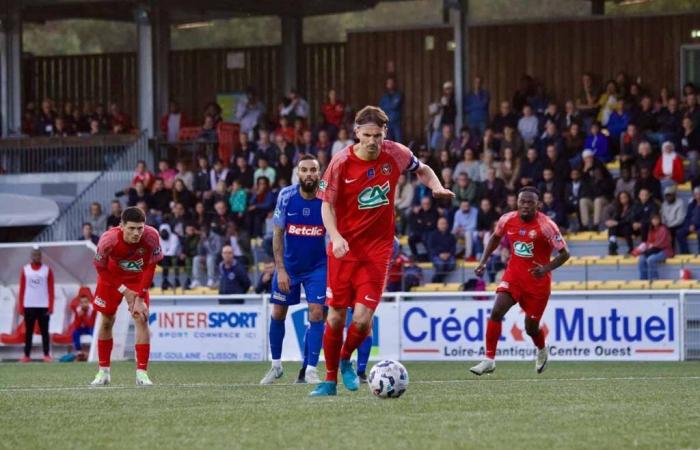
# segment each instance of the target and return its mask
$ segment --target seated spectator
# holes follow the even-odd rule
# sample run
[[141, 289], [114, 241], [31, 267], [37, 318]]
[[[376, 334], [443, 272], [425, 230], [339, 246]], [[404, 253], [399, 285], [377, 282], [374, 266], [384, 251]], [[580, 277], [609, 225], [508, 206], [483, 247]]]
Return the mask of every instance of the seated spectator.
[[552, 221], [556, 223], [562, 232], [565, 232], [568, 227], [568, 221], [563, 204], [560, 200], [556, 199], [554, 195], [551, 191], [545, 191], [543, 194], [543, 203], [541, 208], [541, 212], [549, 217]]
[[236, 159], [236, 167], [229, 171], [230, 181], [227, 177], [227, 184], [232, 184], [234, 179], [240, 182], [243, 189], [253, 189], [255, 177], [254, 175], [256, 169], [248, 164], [247, 160], [242, 156], [238, 156]]
[[456, 239], [454, 235], [449, 232], [449, 225], [446, 218], [440, 217], [437, 223], [437, 229], [431, 232], [428, 238], [428, 248], [435, 272], [433, 276], [432, 282], [442, 282], [448, 273], [453, 271], [455, 268]]
[[85, 222], [82, 226], [82, 233], [80, 237], [75, 240], [83, 241], [83, 240], [92, 242], [96, 246], [100, 238], [93, 232], [92, 224], [89, 222]]
[[112, 124], [110, 116], [108, 114], [104, 104], [97, 104], [95, 108], [94, 114], [92, 114], [91, 119], [98, 121], [100, 134], [109, 134], [112, 130]]
[[49, 136], [53, 135], [55, 122], [57, 115], [53, 107], [53, 102], [49, 99], [42, 100], [41, 108], [38, 114], [35, 116], [32, 135], [37, 136]]
[[683, 224], [677, 232], [676, 236], [679, 248], [679, 253], [684, 254], [691, 254], [688, 243], [688, 235], [691, 233], [697, 233], [698, 239], [698, 248], [700, 248], [700, 233], [697, 232], [700, 230], [700, 187], [695, 187], [693, 190], [693, 199], [689, 202]]
[[196, 138], [196, 142], [210, 143], [217, 142], [218, 138], [217, 134], [215, 118], [207, 114], [204, 118], [203, 124], [199, 133]]
[[686, 211], [686, 205], [683, 201], [676, 199], [676, 193], [677, 189], [675, 185], [669, 185], [664, 190], [664, 200], [661, 206], [661, 212], [662, 222], [668, 229], [671, 234], [672, 242], [672, 248], [674, 246], [677, 231], [681, 228], [685, 221]]
[[121, 221], [122, 208], [120, 200], [114, 199], [116, 200], [112, 200], [110, 207], [111, 208], [110, 215], [106, 219], [106, 230], [120, 225]]
[[[192, 282], [189, 289], [198, 288], [204, 280], [206, 273], [206, 283], [209, 288], [214, 287], [216, 283], [217, 271], [217, 261], [223, 245], [223, 236], [214, 230], [210, 230], [209, 225], [204, 225], [201, 230], [197, 251], [197, 255], [193, 258], [192, 273]], [[207, 272], [202, 272], [204, 268]]]
[[158, 171], [156, 177], [160, 178], [164, 183], [166, 189], [172, 189], [175, 179], [177, 176], [177, 171], [170, 167], [170, 162], [166, 159], [160, 159], [158, 165]]
[[210, 102], [206, 105], [204, 113], [205, 117], [211, 117], [212, 121], [212, 128], [215, 130], [219, 123], [223, 121], [222, 114], [222, 108], [218, 103], [214, 102]]
[[467, 126], [463, 126], [460, 131], [459, 137], [453, 141], [453, 145], [449, 150], [451, 159], [457, 159], [462, 157], [464, 149], [469, 148], [477, 150], [477, 152], [480, 146], [479, 141], [475, 135], [471, 132]]
[[207, 192], [211, 191], [213, 187], [211, 183], [210, 169], [208, 159], [201, 155], [198, 159], [198, 169], [194, 176], [193, 187], [193, 191], [198, 199], [202, 199]]
[[[549, 145], [546, 149], [546, 156], [544, 159], [543, 164], [544, 168], [550, 167], [553, 171], [554, 178], [558, 183], [562, 190], [563, 195], [563, 189], [568, 179], [571, 168], [567, 158], [562, 155], [555, 145]], [[562, 201], [561, 196], [557, 200]]]
[[171, 214], [167, 221], [170, 225], [173, 232], [175, 234], [181, 238], [185, 236], [185, 231], [187, 224], [191, 223], [192, 219], [190, 213], [185, 208], [183, 204], [179, 202], [175, 202], [172, 207]]
[[129, 116], [120, 109], [119, 105], [115, 103], [110, 103], [110, 122], [113, 130], [115, 125], [119, 127], [123, 132], [127, 132], [131, 131], [132, 127], [131, 120]]
[[217, 159], [214, 164], [210, 172], [210, 184], [213, 189], [220, 180], [226, 181], [228, 174], [229, 169], [225, 163], [221, 159]]
[[591, 225], [590, 212], [592, 208], [592, 188], [590, 185], [590, 180], [581, 176], [581, 172], [575, 168], [570, 171], [570, 180], [565, 188], [566, 210], [566, 214], [576, 214], [577, 218], [575, 225], [577, 225], [573, 231], [581, 230], [586, 231]]
[[147, 203], [149, 195], [146, 191], [145, 187], [143, 182], [137, 181], [132, 188], [128, 189], [128, 195], [127, 206], [131, 207], [142, 201], [145, 203]]
[[514, 129], [518, 129], [518, 117], [511, 109], [511, 104], [507, 101], [502, 101], [500, 105], [499, 111], [493, 118], [488, 127], [493, 131], [493, 137], [497, 140], [503, 139], [504, 135], [504, 129], [507, 125]]
[[432, 198], [426, 195], [420, 199], [420, 206], [414, 206], [412, 212], [409, 217], [409, 237], [408, 242], [413, 256], [419, 260], [427, 261], [427, 251], [419, 251], [418, 246], [420, 243], [425, 248], [427, 244], [428, 235], [432, 231], [436, 229], [438, 217], [437, 209], [433, 205]]
[[192, 275], [193, 259], [198, 253], [198, 247], [200, 239], [199, 231], [194, 224], [190, 223], [185, 226], [185, 233], [181, 240], [181, 250], [178, 256], [180, 266], [184, 267], [186, 278], [184, 286], [188, 289], [192, 284]]
[[194, 187], [194, 176], [193, 172], [189, 169], [189, 161], [180, 159], [176, 163], [176, 169], [177, 173], [176, 178], [181, 179], [184, 183], [188, 190], [193, 191]]
[[[506, 126], [504, 129], [504, 137], [500, 142], [500, 146], [499, 150], [502, 157], [506, 149], [511, 149], [513, 157], [519, 160], [525, 153], [525, 144], [522, 138], [516, 129], [510, 126]], [[484, 146], [484, 149], [488, 149], [495, 150], [495, 148]]]
[[540, 121], [541, 126], [547, 123], [547, 122], [551, 122], [555, 124], [559, 130], [567, 130], [569, 127], [562, 127], [562, 115], [558, 110], [558, 106], [555, 102], [551, 101], [547, 105], [546, 109], [543, 114]]
[[563, 201], [565, 185], [555, 178], [554, 171], [551, 167], [545, 167], [542, 173], [542, 179], [536, 186], [538, 191], [542, 194], [548, 192], [552, 194], [556, 200], [560, 202]]
[[616, 146], [620, 145], [620, 137], [627, 129], [629, 122], [629, 117], [624, 108], [625, 104], [623, 99], [618, 99], [614, 109], [610, 114], [608, 122], [606, 126], [609, 133], [609, 143], [613, 149], [613, 153], [618, 153], [614, 151], [620, 149]]
[[642, 141], [638, 147], [638, 153], [635, 158], [635, 166], [639, 175], [644, 167], [648, 170], [651, 175], [656, 167], [658, 157], [653, 151], [651, 144], [647, 141]]
[[507, 194], [506, 186], [504, 181], [496, 176], [496, 169], [490, 168], [487, 173], [486, 179], [482, 184], [483, 197], [490, 199], [495, 210], [500, 212], [504, 206]]
[[650, 223], [650, 218], [651, 216], [659, 213], [659, 208], [648, 189], [642, 188], [639, 192], [638, 197], [638, 201], [633, 204], [633, 234], [641, 236], [642, 241], [646, 241], [647, 239]]
[[645, 167], [640, 167], [638, 178], [635, 183], [634, 192], [637, 197], [639, 196], [639, 192], [643, 189], [647, 189], [653, 198], [660, 201], [662, 198], [660, 181], [652, 176], [650, 170]]
[[661, 184], [661, 188], [664, 189], [669, 186], [677, 184], [681, 184], [685, 181], [685, 177], [682, 157], [676, 153], [674, 144], [669, 141], [663, 142], [661, 156], [657, 161], [653, 173], [655, 178], [659, 180]]
[[573, 122], [567, 129], [563, 136], [561, 152], [558, 152], [567, 160], [576, 163], [580, 157], [581, 153], [583, 150], [586, 136], [581, 129], [579, 123]]
[[302, 132], [301, 141], [297, 144], [296, 149], [296, 153], [300, 155], [307, 154], [317, 155], [317, 150], [314, 144], [313, 135], [312, 131], [307, 129]]
[[256, 160], [258, 151], [257, 147], [255, 143], [249, 139], [248, 134], [240, 133], [239, 136], [239, 143], [238, 148], [234, 149], [234, 154], [231, 159], [231, 164], [234, 164], [236, 159], [240, 156], [245, 158], [249, 165], [254, 165]]
[[301, 96], [296, 89], [291, 89], [286, 98], [285, 105], [280, 110], [280, 116], [289, 118], [290, 120], [294, 120], [297, 118], [308, 119], [309, 115], [309, 106], [307, 101], [303, 98]]
[[657, 213], [651, 215], [649, 232], [647, 238], [636, 250], [639, 256], [638, 265], [641, 280], [654, 280], [659, 278], [658, 268], [658, 264], [664, 262], [667, 258], [671, 258], [674, 255], [670, 231], [661, 222], [661, 216]]
[[608, 125], [610, 116], [618, 102], [619, 95], [617, 85], [614, 80], [609, 80], [606, 84], [605, 91], [600, 96], [598, 100], [599, 111], [597, 117], [597, 121], [604, 127]]
[[518, 175], [519, 186], [536, 186], [541, 179], [543, 170], [543, 165], [539, 158], [537, 150], [533, 147], [529, 147], [527, 151], [526, 158], [521, 162], [520, 171]]
[[630, 164], [634, 163], [635, 159], [639, 152], [638, 149], [642, 141], [642, 139], [638, 132], [637, 125], [633, 123], [629, 123], [626, 128], [626, 131], [620, 135], [619, 150], [619, 158], [621, 165]]
[[227, 224], [225, 239], [225, 244], [231, 246], [233, 250], [235, 259], [244, 266], [249, 267], [251, 260], [251, 242], [249, 233], [245, 230], [239, 227], [235, 221], [232, 221]]
[[523, 108], [523, 114], [518, 123], [518, 131], [522, 137], [526, 146], [531, 146], [538, 135], [539, 127], [539, 122], [537, 116], [533, 114], [533, 108], [529, 105], [525, 105]]
[[154, 180], [154, 176], [148, 169], [145, 161], [139, 160], [137, 163], [133, 178], [132, 177], [131, 187], [135, 187], [137, 182], [141, 181], [146, 189], [150, 190], [152, 186]]
[[698, 162], [700, 158], [700, 127], [694, 124], [691, 118], [686, 116], [682, 121], [682, 130], [680, 134], [681, 141], [681, 151], [684, 156], [687, 157], [689, 164], [688, 163], [689, 178], [692, 179], [696, 178], [700, 173]]
[[546, 152], [546, 148], [550, 145], [555, 145], [560, 152], [563, 147], [563, 140], [555, 123], [551, 122], [547, 122], [545, 125], [545, 131], [540, 135], [535, 144], [535, 146], [538, 152], [538, 156], [544, 156]]
[[175, 279], [174, 288], [180, 288], [180, 281], [179, 277], [181, 265], [180, 254], [181, 254], [180, 239], [178, 235], [173, 233], [169, 224], [164, 223], [159, 226], [159, 231], [161, 247], [163, 254], [163, 258], [159, 264], [162, 268], [162, 278], [161, 289], [164, 291], [173, 287], [173, 285], [170, 281], [169, 276], [169, 269], [174, 266], [174, 273]]
[[396, 225], [398, 234], [402, 235], [406, 234], [408, 217], [410, 213], [414, 194], [414, 186], [410, 183], [406, 174], [402, 173], [399, 177], [395, 193], [396, 197], [394, 206], [396, 211]]
[[295, 139], [295, 135], [296, 133], [291, 123], [293, 123], [286, 117], [282, 115], [279, 119], [279, 126], [274, 132], [274, 141], [277, 146], [281, 148], [282, 141], [291, 146]]
[[479, 168], [480, 170], [478, 179], [482, 182], [486, 180], [488, 175], [488, 171], [491, 169], [499, 170], [500, 162], [495, 161], [495, 155], [493, 151], [487, 148], [482, 154]]
[[262, 156], [258, 158], [258, 167], [255, 171], [253, 177], [253, 182], [257, 185], [258, 181], [261, 177], [265, 177], [269, 181], [271, 185], [275, 182], [277, 176], [275, 168], [270, 166], [268, 159]]
[[[221, 251], [222, 261], [219, 265], [219, 295], [246, 294], [252, 285], [248, 275], [247, 269], [234, 258], [233, 250], [230, 245], [224, 245]], [[245, 300], [221, 300], [220, 304], [242, 304]]]
[[636, 116], [635, 120], [638, 126], [641, 135], [645, 136], [649, 140], [657, 144], [660, 144], [657, 139], [656, 132], [658, 127], [657, 120], [657, 114], [654, 110], [651, 98], [647, 95], [644, 95], [641, 100], [640, 105], [640, 110], [636, 112]]
[[341, 128], [345, 112], [345, 104], [337, 98], [337, 94], [336, 90], [331, 88], [328, 92], [327, 97], [327, 101], [321, 105], [321, 113], [323, 117], [323, 121], [322, 125], [323, 129], [327, 131], [333, 140], [338, 135]]
[[584, 148], [592, 150], [595, 157], [604, 163], [610, 162], [611, 156], [608, 147], [608, 138], [602, 132], [600, 123], [596, 121], [592, 123], [589, 133], [584, 142]]
[[255, 192], [250, 194], [248, 204], [248, 214], [249, 222], [248, 226], [251, 231], [252, 236], [257, 237], [262, 237], [263, 233], [263, 228], [267, 214], [274, 208], [274, 198], [270, 188], [270, 180], [266, 176], [262, 176], [257, 179]]
[[172, 200], [177, 203], [178, 202], [182, 203], [186, 210], [191, 210], [195, 205], [197, 200], [195, 196], [192, 192], [188, 190], [184, 183], [181, 179], [176, 179], [174, 183]]
[[63, 137], [75, 135], [71, 129], [67, 124], [63, 116], [58, 116], [55, 120], [53, 131], [51, 135], [55, 137]]
[[210, 198], [205, 202], [205, 206], [210, 210], [214, 209], [214, 205], [219, 202], [223, 202], [227, 206], [229, 202], [229, 194], [228, 189], [224, 181], [219, 181], [216, 185], [215, 189]]
[[354, 140], [350, 138], [350, 137], [346, 128], [344, 126], [338, 130], [337, 136], [337, 140], [333, 144], [331, 148], [331, 156], [334, 156], [342, 150], [347, 147], [354, 144]]
[[81, 337], [84, 335], [92, 336], [96, 317], [96, 310], [93, 309], [90, 298], [86, 295], [89, 291], [85, 293], [82, 287], [79, 296], [79, 301], [73, 310], [74, 317], [71, 325], [73, 348], [76, 353], [82, 352]]
[[478, 261], [483, 253], [484, 247], [483, 243], [488, 241], [487, 237], [493, 229], [499, 218], [499, 214], [495, 211], [490, 198], [484, 196], [481, 200], [477, 218], [477, 231], [475, 251]]
[[163, 215], [169, 213], [171, 208], [170, 204], [173, 200], [172, 191], [165, 188], [163, 179], [159, 177], [156, 177], [151, 193], [148, 195], [147, 200], [148, 207], [152, 214]]
[[506, 188], [509, 192], [516, 192], [519, 188], [519, 177], [520, 173], [521, 159], [515, 159], [512, 151], [510, 148], [506, 148], [503, 155], [499, 170], [497, 172], [497, 177], [504, 181]]
[[631, 194], [626, 191], [620, 191], [616, 196], [616, 200], [606, 207], [603, 218], [603, 222], [608, 230], [608, 255], [618, 255], [618, 238], [622, 238], [626, 241], [628, 249], [628, 253], [631, 253], [634, 248], [633, 241], [633, 207]]
[[100, 235], [106, 230], [106, 226], [107, 216], [103, 213], [101, 204], [98, 202], [94, 202], [90, 204], [90, 209], [87, 221], [89, 223], [92, 225], [93, 231], [96, 235]]
[[439, 152], [443, 150], [448, 150], [452, 149], [456, 140], [454, 133], [454, 129], [452, 124], [443, 124], [441, 130], [441, 131], [433, 141], [434, 147], [431, 149], [435, 152]]
[[453, 208], [458, 208], [463, 200], [472, 203], [476, 203], [479, 190], [478, 184], [471, 180], [470, 176], [465, 171], [457, 176], [457, 182], [453, 189], [455, 196], [452, 201]]
[[472, 208], [469, 201], [463, 200], [460, 204], [459, 209], [454, 214], [452, 233], [456, 236], [464, 239], [464, 256], [466, 260], [473, 260], [475, 245], [478, 238], [477, 228], [478, 224], [478, 209]]
[[669, 97], [667, 103], [667, 104], [659, 113], [657, 117], [658, 129], [658, 136], [659, 142], [671, 141], [676, 145], [680, 145], [680, 138], [682, 131], [682, 120], [683, 116], [678, 107], [678, 100], [673, 97]]
[[463, 173], [467, 174], [469, 179], [476, 182], [480, 181], [481, 165], [480, 161], [475, 159], [475, 154], [473, 149], [468, 148], [464, 150], [463, 157], [464, 159], [457, 164], [454, 170], [454, 177], [455, 181], [458, 179], [459, 175]]
[[231, 193], [229, 197], [229, 206], [233, 220], [240, 226], [243, 222], [244, 216], [247, 210], [248, 194], [243, 187], [240, 180], [234, 180]]
[[270, 294], [272, 291], [272, 281], [274, 273], [275, 267], [274, 262], [269, 262], [264, 264], [263, 270], [257, 284], [255, 288], [255, 293], [258, 294], [266, 293]]
[[[451, 217], [453, 209], [453, 198], [440, 198], [434, 200], [435, 207], [438, 209], [438, 214], [442, 217]], [[454, 189], [454, 183], [452, 179], [452, 170], [447, 167], [442, 170], [440, 177], [440, 181], [444, 188], [453, 191]]]

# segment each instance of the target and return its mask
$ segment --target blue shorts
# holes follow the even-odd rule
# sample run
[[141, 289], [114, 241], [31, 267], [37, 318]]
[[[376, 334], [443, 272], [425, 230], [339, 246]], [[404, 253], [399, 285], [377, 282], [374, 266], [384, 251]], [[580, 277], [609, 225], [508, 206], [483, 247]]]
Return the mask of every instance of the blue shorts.
[[301, 276], [292, 276], [290, 273], [290, 292], [286, 294], [279, 290], [277, 279], [277, 271], [274, 272], [272, 283], [272, 293], [270, 303], [289, 306], [299, 304], [301, 296], [301, 286], [303, 285], [308, 304], [325, 304], [326, 298], [326, 267], [319, 269]]

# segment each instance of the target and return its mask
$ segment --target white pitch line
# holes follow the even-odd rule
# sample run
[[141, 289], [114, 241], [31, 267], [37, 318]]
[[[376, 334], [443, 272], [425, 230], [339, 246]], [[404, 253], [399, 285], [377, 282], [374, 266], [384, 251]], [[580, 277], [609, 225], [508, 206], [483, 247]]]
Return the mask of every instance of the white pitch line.
[[[532, 378], [518, 379], [491, 379], [487, 377], [483, 378], [452, 380], [421, 380], [411, 381], [410, 384], [442, 384], [485, 383], [501, 382], [508, 383], [514, 382], [523, 383], [573, 382], [620, 381], [652, 381], [675, 380], [700, 380], [700, 376], [641, 377], [591, 377], [569, 378], [542, 378], [536, 379]], [[9, 386], [0, 388], [0, 393], [9, 392], [56, 391], [71, 391], [92, 390], [96, 391], [134, 389], [173, 388], [239, 388], [262, 387], [256, 383], [231, 383], [216, 384], [212, 383], [170, 384], [157, 384], [151, 387], [147, 387], [132, 385], [116, 385], [96, 387], [88, 386], [32, 386], [28, 387], [22, 386]], [[273, 387], [311, 386], [293, 383], [279, 383], [265, 386], [265, 388]]]

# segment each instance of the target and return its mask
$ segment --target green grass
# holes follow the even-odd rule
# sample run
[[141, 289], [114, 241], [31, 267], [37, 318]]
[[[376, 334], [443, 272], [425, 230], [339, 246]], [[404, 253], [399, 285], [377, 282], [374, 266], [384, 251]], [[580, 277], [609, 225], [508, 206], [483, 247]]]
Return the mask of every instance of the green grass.
[[114, 365], [111, 388], [85, 388], [95, 373], [94, 364], [0, 364], [0, 448], [17, 449], [52, 448], [160, 448], [333, 449], [337, 448], [378, 449], [525, 448], [529, 449], [608, 448], [697, 448], [700, 444], [700, 363], [567, 363], [554, 361], [543, 375], [536, 376], [531, 363], [499, 363], [495, 374], [477, 379], [466, 371], [467, 363], [406, 363], [412, 381], [407, 392], [401, 399], [383, 400], [373, 398], [364, 384], [359, 392], [349, 393], [340, 386], [337, 398], [308, 399], [309, 386], [291, 384], [299, 365], [288, 363], [282, 384], [263, 387], [256, 385], [268, 367], [264, 364], [153, 363], [150, 370], [154, 388], [135, 388], [132, 362]]

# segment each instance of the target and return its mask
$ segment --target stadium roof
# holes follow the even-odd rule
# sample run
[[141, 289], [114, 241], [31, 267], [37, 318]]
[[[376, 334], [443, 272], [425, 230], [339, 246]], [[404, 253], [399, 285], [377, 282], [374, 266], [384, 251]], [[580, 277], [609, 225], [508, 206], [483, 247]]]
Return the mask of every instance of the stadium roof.
[[255, 15], [271, 15], [300, 17], [329, 14], [356, 11], [373, 8], [380, 0], [251, 0], [152, 0], [147, 2], [135, 0], [21, 0], [22, 16], [24, 21], [39, 22], [76, 18], [133, 21], [135, 9], [140, 6], [158, 6], [167, 9], [172, 23], [182, 23], [213, 20]]

